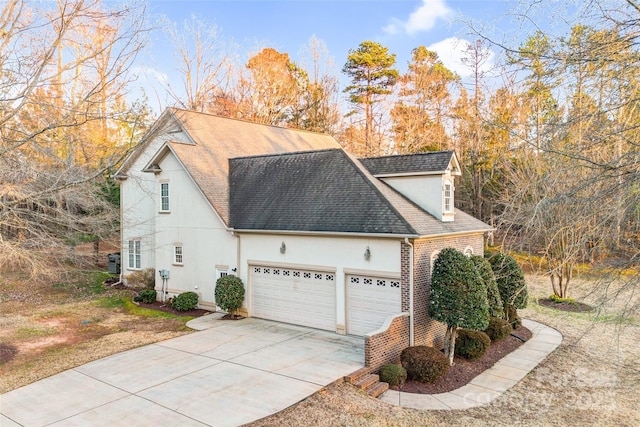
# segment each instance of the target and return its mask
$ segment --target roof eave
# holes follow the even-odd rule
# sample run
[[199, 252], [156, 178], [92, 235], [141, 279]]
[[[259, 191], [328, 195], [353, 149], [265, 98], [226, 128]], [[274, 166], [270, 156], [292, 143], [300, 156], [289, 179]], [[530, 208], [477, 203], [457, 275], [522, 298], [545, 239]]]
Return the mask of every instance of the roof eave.
[[382, 233], [345, 232], [329, 231], [318, 231], [296, 230], [276, 230], [254, 229], [244, 229], [232, 228], [229, 230], [239, 234], [245, 233], [248, 234], [282, 234], [289, 235], [312, 236], [329, 236], [352, 237], [357, 237], [370, 238], [374, 237], [381, 238], [396, 238], [401, 239], [410, 238], [412, 239], [421, 237], [417, 234], [404, 234]]

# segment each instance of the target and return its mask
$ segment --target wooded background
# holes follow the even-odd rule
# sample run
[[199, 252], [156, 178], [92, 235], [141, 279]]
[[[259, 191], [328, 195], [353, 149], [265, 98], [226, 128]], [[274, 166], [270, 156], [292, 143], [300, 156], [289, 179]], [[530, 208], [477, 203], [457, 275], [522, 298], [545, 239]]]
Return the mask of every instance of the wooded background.
[[[100, 0], [36, 2], [9, 0], [2, 3], [0, 19], [0, 270], [19, 269], [44, 275], [52, 260], [73, 261], [73, 248], [83, 242], [98, 242], [118, 231], [118, 188], [109, 177], [138, 143], [159, 112], [153, 111], [146, 96], [133, 97], [137, 85], [132, 68], [153, 31], [165, 31], [172, 41], [172, 65], [180, 71], [181, 81], [164, 84], [176, 107], [263, 123], [331, 134], [351, 153], [361, 157], [455, 149], [464, 172], [456, 184], [456, 206], [497, 227], [495, 245], [538, 257], [536, 267], [551, 277], [554, 294], [567, 297], [567, 286], [577, 264], [600, 265], [617, 271], [637, 265], [640, 254], [640, 55], [639, 51], [640, 5], [634, 0], [618, 1], [594, 0], [585, 3], [570, 19], [570, 31], [557, 37], [537, 30], [517, 45], [506, 45], [470, 27], [477, 41], [465, 51], [465, 63], [474, 73], [469, 83], [444, 66], [435, 52], [416, 45], [404, 75], [398, 71], [394, 54], [377, 42], [365, 40], [345, 57], [337, 59], [349, 84], [341, 87], [339, 74], [331, 74], [331, 58], [322, 40], [310, 38], [304, 64], [293, 63], [288, 54], [266, 46], [240, 64], [219, 36], [217, 27], [194, 18], [182, 24], [149, 25], [144, 1], [122, 6]], [[502, 60], [489, 73], [484, 66], [491, 52], [500, 52]]]

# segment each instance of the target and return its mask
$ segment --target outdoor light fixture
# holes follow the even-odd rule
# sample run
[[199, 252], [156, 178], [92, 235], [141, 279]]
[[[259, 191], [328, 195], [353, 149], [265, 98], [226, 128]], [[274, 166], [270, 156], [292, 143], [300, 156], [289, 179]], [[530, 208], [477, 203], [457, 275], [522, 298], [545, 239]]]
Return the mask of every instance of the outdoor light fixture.
[[284, 242], [283, 241], [280, 247], [280, 253], [283, 254], [284, 254], [286, 250], [286, 246]]
[[369, 259], [370, 261], [371, 253], [371, 252], [368, 246], [367, 246], [365, 251], [364, 254], [364, 259], [368, 261]]

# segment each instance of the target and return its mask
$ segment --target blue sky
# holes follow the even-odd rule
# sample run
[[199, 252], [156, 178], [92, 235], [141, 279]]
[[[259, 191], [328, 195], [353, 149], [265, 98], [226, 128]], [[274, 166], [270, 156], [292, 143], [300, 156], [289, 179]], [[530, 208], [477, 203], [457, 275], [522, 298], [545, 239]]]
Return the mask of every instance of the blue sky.
[[[412, 1], [402, 0], [387, 1], [381, 0], [310, 0], [260, 1], [238, 0], [234, 1], [214, 0], [186, 1], [170, 0], [151, 0], [149, 10], [151, 22], [164, 16], [179, 25], [192, 15], [208, 23], [215, 24], [227, 42], [232, 41], [237, 45], [242, 64], [259, 48], [270, 47], [289, 54], [292, 60], [300, 62], [302, 48], [313, 35], [326, 43], [330, 55], [335, 62], [335, 71], [337, 75], [346, 61], [349, 49], [355, 49], [364, 40], [375, 40], [397, 55], [397, 67], [402, 73], [405, 69], [413, 48], [424, 45], [437, 52], [446, 65], [463, 76], [469, 72], [457, 61], [467, 42], [475, 40], [465, 22], [472, 21], [485, 28], [484, 32], [500, 40], [522, 33], [521, 25], [508, 14], [520, 2], [504, 0], [416, 0]], [[149, 67], [171, 79], [175, 74], [176, 64], [166, 48], [170, 45], [159, 30], [153, 35], [149, 53], [143, 60]]]

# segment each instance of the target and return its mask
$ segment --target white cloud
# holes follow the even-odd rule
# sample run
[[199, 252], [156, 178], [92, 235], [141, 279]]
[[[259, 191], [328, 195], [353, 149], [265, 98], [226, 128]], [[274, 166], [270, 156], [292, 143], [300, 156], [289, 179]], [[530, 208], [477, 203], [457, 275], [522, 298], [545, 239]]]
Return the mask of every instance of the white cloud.
[[[469, 66], [464, 64], [462, 60], [466, 55], [466, 51], [472, 44], [467, 40], [454, 37], [451, 37], [430, 45], [427, 48], [437, 53], [439, 58], [447, 68], [464, 78], [473, 74], [473, 69]], [[488, 55], [480, 67], [480, 72], [490, 72], [493, 67], [495, 54], [490, 49], [487, 53]]]
[[450, 16], [453, 12], [446, 4], [446, 0], [423, 0], [422, 5], [410, 14], [406, 22], [396, 18], [392, 18], [390, 23], [382, 29], [389, 34], [396, 34], [402, 31], [408, 34], [414, 34], [423, 31], [427, 31], [434, 27], [436, 23], [439, 19], [444, 19]]

